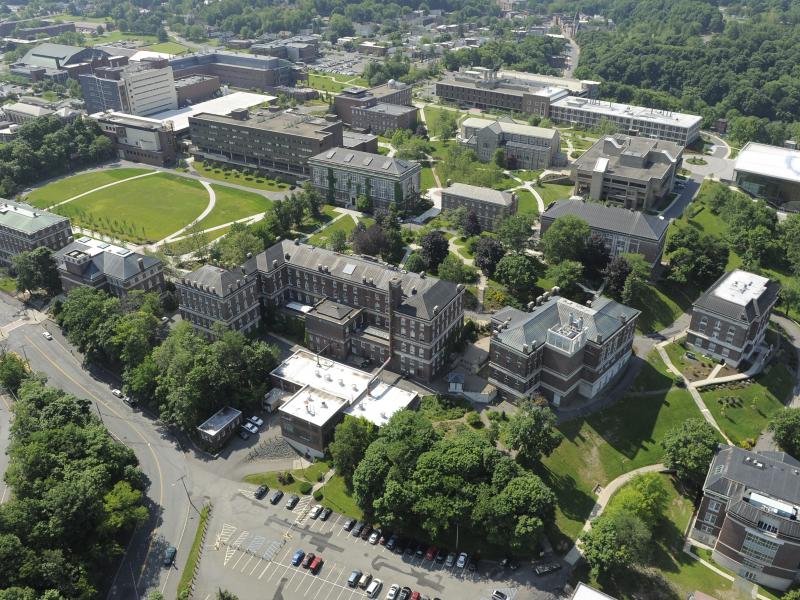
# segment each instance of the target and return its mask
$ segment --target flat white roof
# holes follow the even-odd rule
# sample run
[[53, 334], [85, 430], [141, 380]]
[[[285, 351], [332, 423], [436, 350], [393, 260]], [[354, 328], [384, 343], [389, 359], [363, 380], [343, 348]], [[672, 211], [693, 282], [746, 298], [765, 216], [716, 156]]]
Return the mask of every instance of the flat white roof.
[[694, 115], [611, 102], [577, 97], [569, 96], [553, 103], [551, 107], [572, 108], [614, 117], [622, 117], [679, 126], [688, 128], [702, 122], [702, 117]]
[[614, 598], [587, 585], [579, 581], [577, 588], [574, 591], [570, 600], [614, 600]]
[[594, 172], [600, 172], [604, 173], [608, 170], [609, 158], [605, 157], [599, 157], [596, 162], [594, 169]]
[[188, 117], [201, 113], [208, 113], [216, 115], [226, 115], [235, 109], [250, 108], [274, 100], [275, 96], [245, 92], [234, 92], [227, 95], [194, 105], [150, 115], [150, 118], [163, 122], [172, 121], [174, 132], [186, 131], [189, 127]]
[[758, 298], [764, 293], [769, 282], [768, 278], [741, 270], [734, 270], [717, 286], [713, 293], [716, 296], [724, 300], [743, 306], [747, 305], [750, 301]]
[[152, 58], [166, 59], [173, 58], [174, 54], [144, 50], [140, 50], [131, 55], [128, 61], [135, 62], [141, 61]]
[[276, 376], [299, 386], [310, 385], [320, 390], [352, 402], [365, 391], [371, 378], [370, 374], [341, 363], [322, 357], [317, 358], [313, 353], [300, 350], [282, 362], [272, 373]]
[[237, 409], [230, 407], [224, 407], [217, 412], [200, 425], [199, 424], [198, 429], [212, 436], [216, 435], [219, 431], [223, 429], [239, 417], [242, 413]]
[[410, 392], [388, 384], [380, 382], [370, 390], [353, 405], [346, 408], [344, 413], [357, 417], [362, 417], [379, 427], [383, 426], [395, 413], [410, 406], [417, 396], [415, 392]]
[[114, 253], [120, 256], [126, 256], [132, 253], [132, 251], [126, 248], [107, 243], [101, 240], [94, 239], [86, 236], [73, 240], [86, 246], [81, 250], [91, 256], [95, 256], [103, 252], [107, 252]]
[[750, 497], [750, 503], [761, 507], [772, 513], [789, 518], [796, 516], [798, 512], [798, 508], [792, 504], [778, 500], [756, 492], [751, 492]]
[[310, 386], [305, 386], [280, 406], [277, 411], [289, 414], [317, 426], [322, 426], [338, 413], [345, 406], [346, 402], [340, 398], [336, 396]]
[[742, 149], [736, 159], [734, 170], [756, 174], [792, 182], [800, 182], [800, 150], [794, 150], [786, 148], [752, 142], [748, 142]]

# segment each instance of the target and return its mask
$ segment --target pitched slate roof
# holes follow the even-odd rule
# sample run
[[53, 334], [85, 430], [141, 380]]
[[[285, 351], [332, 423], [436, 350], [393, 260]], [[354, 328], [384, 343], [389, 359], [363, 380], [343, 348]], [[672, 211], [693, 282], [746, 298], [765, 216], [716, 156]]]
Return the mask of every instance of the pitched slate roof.
[[71, 253], [83, 253], [88, 255], [92, 258], [84, 265], [82, 277], [89, 280], [95, 280], [100, 277], [104, 276], [123, 281], [127, 280], [143, 271], [160, 264], [160, 260], [154, 257], [141, 254], [96, 240], [85, 237], [75, 241], [58, 251], [54, 256], [59, 268], [63, 268], [64, 256]]
[[599, 203], [576, 200], [559, 200], [550, 205], [541, 216], [542, 220], [550, 219], [554, 220], [562, 216], [571, 215], [579, 216], [587, 222], [591, 228], [657, 241], [664, 237], [671, 221], [661, 217]]
[[367, 170], [379, 174], [403, 175], [409, 172], [422, 170], [417, 162], [391, 158], [383, 155], [370, 153], [347, 148], [337, 147], [314, 156], [309, 159], [309, 164], [320, 164], [324, 166], [339, 167], [356, 170]]
[[182, 279], [182, 283], [194, 284], [211, 292], [220, 297], [224, 297], [240, 288], [243, 282], [249, 280], [248, 276], [252, 271], [247, 272], [245, 268], [233, 270], [229, 270], [213, 265], [206, 264], [188, 275]]
[[27, 234], [33, 234], [41, 230], [70, 219], [53, 213], [38, 209], [28, 204], [16, 202], [11, 200], [0, 198], [0, 224], [1, 226]]
[[743, 297], [742, 302], [732, 302], [730, 294], [720, 293], [722, 289], [734, 287], [738, 278], [756, 278], [760, 277], [743, 271], [737, 270], [724, 274], [694, 302], [694, 306], [736, 320], [751, 322], [770, 310], [776, 301], [781, 287], [778, 281], [763, 278], [766, 282], [761, 293], [756, 297]]
[[451, 282], [413, 273], [405, 273], [375, 259], [339, 254], [329, 250], [289, 240], [282, 240], [251, 259], [244, 265], [247, 270], [256, 269], [260, 272], [268, 273], [285, 265], [292, 265], [311, 271], [318, 271], [321, 264], [326, 270], [325, 274], [333, 276], [337, 279], [359, 285], [371, 285], [382, 290], [388, 290], [390, 280], [399, 279], [404, 299], [396, 311], [429, 321], [433, 316], [436, 308], [442, 309], [463, 291], [463, 287]]
[[511, 206], [513, 201], [512, 194], [509, 192], [483, 187], [460, 183], [452, 183], [450, 186], [442, 190], [442, 194], [448, 194], [503, 206]]
[[[520, 311], [516, 309], [503, 309], [496, 317], [502, 315], [505, 323], [495, 337], [498, 342], [515, 349], [521, 349], [524, 344], [533, 349], [543, 344], [547, 341], [547, 333], [551, 328], [568, 324], [572, 317], [583, 319], [583, 325], [587, 330], [587, 339], [599, 343], [611, 337], [631, 320], [639, 316], [640, 311], [623, 305], [605, 297], [601, 297], [594, 301], [591, 307], [582, 305], [559, 296], [553, 296], [529, 312]], [[502, 320], [495, 318], [493, 322]]]

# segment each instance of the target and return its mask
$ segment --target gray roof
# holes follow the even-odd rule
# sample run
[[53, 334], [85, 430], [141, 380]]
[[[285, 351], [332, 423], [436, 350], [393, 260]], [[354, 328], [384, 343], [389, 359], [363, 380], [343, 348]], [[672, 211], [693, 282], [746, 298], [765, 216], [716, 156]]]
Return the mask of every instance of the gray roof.
[[587, 331], [587, 339], [597, 343], [609, 338], [623, 328], [627, 322], [638, 317], [640, 311], [616, 302], [606, 297], [601, 297], [594, 301], [591, 307], [581, 305], [559, 296], [553, 296], [529, 312], [507, 307], [498, 312], [493, 319], [493, 323], [505, 322], [493, 339], [514, 349], [521, 350], [523, 345], [533, 348], [539, 347], [546, 342], [548, 329], [568, 324], [572, 316], [583, 319], [583, 324]]
[[402, 175], [407, 173], [422, 170], [418, 162], [386, 157], [380, 154], [376, 154], [340, 147], [336, 147], [309, 158], [309, 164], [316, 164], [326, 166], [341, 167], [356, 170], [366, 170], [381, 174]]
[[396, 311], [407, 315], [427, 320], [432, 318], [437, 308], [442, 309], [463, 292], [463, 286], [447, 281], [414, 273], [404, 273], [374, 259], [339, 254], [329, 250], [289, 240], [284, 240], [275, 244], [246, 263], [245, 267], [248, 271], [257, 268], [259, 272], [268, 273], [274, 269], [289, 265], [293, 265], [316, 272], [321, 264], [329, 273], [338, 279], [360, 285], [371, 285], [382, 290], [388, 290], [389, 282], [394, 279], [399, 279], [404, 298]]
[[483, 187], [460, 183], [452, 183], [450, 186], [442, 190], [442, 194], [447, 194], [494, 204], [505, 206], [511, 206], [513, 199], [511, 192], [495, 190], [495, 189]]
[[418, 110], [415, 106], [410, 106], [382, 103], [378, 103], [370, 107], [365, 108], [357, 106], [353, 106], [353, 110], [363, 110], [376, 113], [387, 114], [397, 116], [417, 111]]
[[777, 300], [781, 287], [779, 282], [775, 280], [769, 280], [762, 294], [755, 298], [751, 299], [744, 305], [730, 301], [722, 297], [714, 292], [735, 272], [726, 272], [694, 302], [693, 306], [739, 321], [752, 322], [771, 309]]
[[495, 120], [476, 117], [469, 117], [462, 122], [461, 127], [466, 128], [482, 129], [488, 126], [494, 133], [514, 134], [543, 139], [553, 139], [557, 134], [557, 130], [528, 125], [524, 123], [520, 123], [508, 117], [501, 117]]
[[308, 314], [317, 314], [317, 315], [338, 321], [342, 321], [352, 315], [357, 309], [348, 305], [334, 301], [329, 299], [325, 299], [315, 305], [314, 309]]
[[[675, 142], [618, 134], [600, 139], [575, 161], [574, 166], [579, 171], [593, 171], [601, 163], [605, 172], [631, 178], [647, 181], [651, 179], [664, 177], [672, 166], [680, 159], [684, 148]], [[606, 165], [602, 159], [608, 159]]]
[[669, 226], [670, 221], [661, 217], [630, 210], [624, 208], [604, 205], [599, 203], [576, 200], [560, 200], [551, 204], [541, 216], [542, 220], [550, 219], [554, 220], [567, 215], [577, 215], [586, 221], [591, 229], [595, 229], [624, 234], [629, 236], [658, 241], [664, 237]]
[[206, 264], [184, 277], [181, 282], [199, 287], [211, 292], [218, 296], [223, 297], [239, 289], [244, 282], [249, 280], [248, 276], [252, 271], [245, 273], [245, 267], [235, 270], [228, 270], [218, 266]]
[[[111, 246], [114, 250], [100, 250], [79, 240], [71, 243], [53, 255], [59, 267], [63, 268], [63, 256], [69, 253], [81, 252], [91, 255], [91, 259], [85, 265], [81, 275], [85, 279], [92, 281], [104, 276], [125, 282], [142, 271], [160, 264], [160, 260], [154, 257], [137, 253], [132, 251]], [[141, 258], [141, 268], [139, 262]]]
[[30, 205], [0, 198], [0, 226], [30, 235], [54, 225], [65, 222], [69, 222], [69, 218], [39, 209]]
[[58, 68], [70, 64], [75, 64], [81, 62], [81, 57], [77, 55], [85, 54], [89, 57], [99, 55], [107, 55], [108, 53], [102, 50], [92, 49], [74, 46], [50, 43], [43, 43], [28, 51], [20, 62], [30, 65], [49, 68]]

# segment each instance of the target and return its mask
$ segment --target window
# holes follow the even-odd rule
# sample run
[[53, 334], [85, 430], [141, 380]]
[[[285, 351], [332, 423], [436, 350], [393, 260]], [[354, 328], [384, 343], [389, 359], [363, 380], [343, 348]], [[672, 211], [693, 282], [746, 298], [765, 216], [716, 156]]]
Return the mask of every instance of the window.
[[704, 518], [705, 522], [711, 525], [715, 525], [717, 522], [718, 515], [714, 513], [710, 512], [707, 512]]
[[718, 513], [721, 507], [722, 507], [722, 503], [718, 501], [712, 500], [709, 503], [708, 507], [708, 511], [716, 513]]
[[746, 556], [765, 562], [771, 563], [776, 554], [780, 544], [765, 539], [752, 533], [747, 532], [741, 548], [741, 553]]
[[714, 534], [714, 528], [708, 525], [704, 524], [700, 524], [699, 529], [705, 533]]

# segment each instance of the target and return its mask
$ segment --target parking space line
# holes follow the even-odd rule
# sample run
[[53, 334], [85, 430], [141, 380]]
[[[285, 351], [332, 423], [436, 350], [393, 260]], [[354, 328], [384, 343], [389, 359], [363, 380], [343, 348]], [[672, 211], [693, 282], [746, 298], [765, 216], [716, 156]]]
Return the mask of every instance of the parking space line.
[[[324, 579], [325, 585], [322, 585], [315, 595], [313, 600], [316, 600], [317, 597], [327, 584], [331, 583], [331, 579], [336, 579], [335, 575], [336, 563], [332, 563], [334, 564], [330, 567], [328, 577]], [[344, 568], [342, 567], [340, 571]]]
[[264, 560], [263, 557], [260, 557], [258, 561], [254, 566], [250, 573], [250, 575], [251, 577]]

